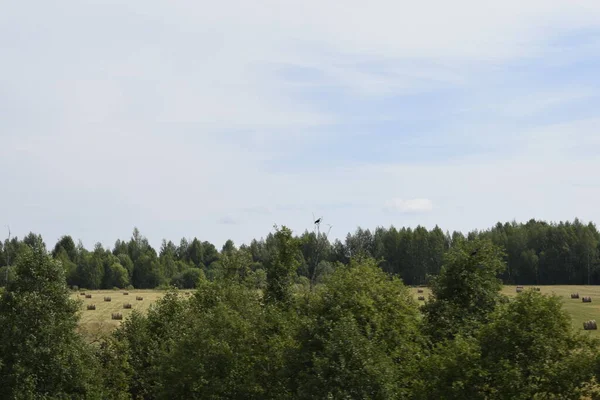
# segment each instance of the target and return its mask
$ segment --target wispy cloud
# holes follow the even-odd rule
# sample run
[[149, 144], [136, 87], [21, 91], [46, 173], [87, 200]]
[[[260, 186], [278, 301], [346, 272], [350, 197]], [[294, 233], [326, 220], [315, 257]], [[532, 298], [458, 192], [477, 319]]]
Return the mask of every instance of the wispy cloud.
[[405, 199], [396, 198], [386, 202], [385, 207], [386, 211], [397, 211], [403, 213], [419, 213], [430, 212], [433, 208], [433, 204], [431, 200], [425, 198]]
[[66, 231], [82, 238], [87, 245], [124, 236], [137, 224], [156, 243], [164, 234], [241, 242], [269, 231], [274, 222], [290, 224], [295, 230], [311, 229], [311, 213], [323, 214], [335, 227], [331, 234], [342, 237], [358, 225], [437, 223], [452, 230], [486, 226], [498, 219], [531, 218], [568, 219], [574, 212], [583, 218], [600, 220], [595, 203], [570, 181], [596, 183], [600, 162], [597, 158], [600, 81], [597, 74], [600, 24], [600, 3], [596, 0], [569, 1], [513, 0], [492, 3], [473, 0], [442, 2], [349, 1], [343, 4], [310, 0], [248, 2], [233, 0], [212, 3], [140, 1], [92, 3], [72, 0], [59, 9], [43, 1], [15, 2], [0, 14], [2, 61], [0, 69], [0, 169], [11, 171], [3, 187], [10, 196], [0, 196], [0, 219], [10, 223], [21, 236], [32, 229], [46, 235], [48, 244]]

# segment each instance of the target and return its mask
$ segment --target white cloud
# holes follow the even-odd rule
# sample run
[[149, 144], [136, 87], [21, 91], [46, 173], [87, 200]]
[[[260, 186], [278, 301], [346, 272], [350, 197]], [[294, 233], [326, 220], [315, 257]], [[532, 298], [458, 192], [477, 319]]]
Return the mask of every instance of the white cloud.
[[417, 213], [430, 212], [433, 208], [433, 204], [431, 200], [425, 198], [405, 199], [396, 198], [386, 202], [385, 209], [391, 211], [398, 211], [402, 213]]

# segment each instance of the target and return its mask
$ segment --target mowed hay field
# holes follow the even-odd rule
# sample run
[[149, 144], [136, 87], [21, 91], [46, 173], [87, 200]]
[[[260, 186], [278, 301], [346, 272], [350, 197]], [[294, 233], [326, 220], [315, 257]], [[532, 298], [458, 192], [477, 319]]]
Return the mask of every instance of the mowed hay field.
[[[570, 315], [572, 319], [573, 328], [594, 336], [600, 337], [600, 330], [583, 331], [583, 322], [591, 320], [595, 320], [600, 323], [600, 286], [570, 285], [563, 286], [539, 286], [541, 294], [553, 294], [558, 296], [563, 299], [564, 308]], [[430, 288], [411, 288], [416, 301], [419, 296], [424, 296], [427, 300], [431, 293]], [[502, 292], [509, 297], [517, 296], [516, 286], [504, 286]], [[582, 303], [582, 297], [587, 296], [592, 298], [592, 303]], [[571, 293], [579, 293], [580, 299], [571, 299]], [[524, 285], [524, 290], [530, 289], [536, 286], [530, 286]], [[423, 290], [423, 293], [418, 293], [418, 290]], [[425, 301], [419, 301], [421, 305]]]
[[[124, 322], [134, 309], [145, 313], [151, 305], [164, 295], [165, 291], [157, 290], [136, 290], [128, 291], [128, 295], [123, 295], [125, 291], [107, 290], [84, 291], [93, 298], [86, 298], [78, 292], [72, 294], [72, 298], [82, 300], [80, 325], [79, 326], [80, 332], [92, 338], [108, 333], [118, 326], [122, 321], [111, 319], [112, 313], [121, 313]], [[564, 309], [571, 315], [573, 328], [583, 331], [583, 322], [590, 320], [600, 321], [600, 286], [566, 286], [539, 286], [542, 294], [555, 294], [563, 299]], [[414, 298], [422, 305], [425, 301], [418, 301], [419, 296], [423, 296], [426, 301], [431, 293], [429, 288], [424, 287], [420, 288], [411, 288]], [[516, 286], [504, 286], [503, 293], [510, 297], [516, 296]], [[593, 299], [591, 303], [582, 303], [582, 297], [589, 296]], [[584, 331], [588, 334], [600, 337], [600, 330], [594, 331]], [[571, 293], [579, 293], [580, 299], [570, 299]], [[89, 304], [96, 305], [96, 310], [86, 310]], [[127, 310], [122, 307], [127, 303], [131, 304], [132, 308]], [[104, 302], [104, 296], [112, 298], [110, 302]], [[183, 289], [180, 293], [185, 296], [186, 292], [194, 293]], [[534, 286], [524, 286], [526, 291]], [[144, 299], [140, 301], [136, 300], [138, 296]], [[417, 293], [420, 289], [424, 293]]]
[[[164, 295], [165, 291], [155, 290], [134, 290], [128, 291], [118, 290], [93, 290], [91, 291], [81, 291], [72, 294], [72, 298], [77, 299], [82, 301], [79, 329], [81, 333], [92, 338], [108, 333], [115, 329], [118, 325], [127, 319], [131, 314], [135, 310], [145, 313], [151, 305]], [[123, 315], [123, 320], [112, 320], [112, 313], [119, 313]], [[87, 305], [96, 305], [96, 310], [90, 310], [87, 309]], [[125, 309], [123, 305], [128, 303], [131, 304], [132, 309]], [[104, 297], [110, 297], [112, 301], [108, 302], [104, 301]], [[85, 293], [93, 297], [89, 298], [79, 293]], [[142, 297], [144, 300], [136, 300], [136, 297]], [[184, 291], [180, 291], [183, 296]]]

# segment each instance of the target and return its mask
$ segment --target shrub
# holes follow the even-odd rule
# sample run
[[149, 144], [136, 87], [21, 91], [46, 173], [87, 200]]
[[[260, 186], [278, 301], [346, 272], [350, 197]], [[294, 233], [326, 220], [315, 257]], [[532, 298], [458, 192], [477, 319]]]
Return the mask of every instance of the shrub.
[[125, 289], [130, 290], [130, 291], [135, 289], [134, 288], [132, 285], [128, 285]]
[[78, 292], [79, 288], [77, 285], [73, 285], [72, 288], [72, 290], [76, 292], [77, 290]]

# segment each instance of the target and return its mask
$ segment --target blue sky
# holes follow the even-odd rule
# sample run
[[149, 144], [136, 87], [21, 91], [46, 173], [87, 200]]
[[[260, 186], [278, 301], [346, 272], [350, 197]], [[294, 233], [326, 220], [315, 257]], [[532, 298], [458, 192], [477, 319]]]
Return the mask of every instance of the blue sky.
[[219, 2], [187, 1], [65, 1], [60, 8], [42, 1], [0, 2], [0, 169], [5, 177], [0, 189], [0, 222], [21, 237], [29, 231], [41, 233], [49, 246], [66, 233], [91, 246], [98, 241], [111, 246], [116, 238], [128, 238], [135, 225], [156, 245], [163, 238], [197, 237], [220, 245], [230, 237], [238, 244], [269, 233], [274, 223], [285, 224], [298, 232], [310, 228], [313, 213], [333, 225], [331, 237], [342, 237], [357, 227], [438, 225], [447, 230], [483, 229], [498, 221], [530, 219], [600, 221], [600, 74], [600, 4], [596, 1], [519, 1], [485, 2], [466, 0], [409, 2], [387, 1], [225, 1]]

